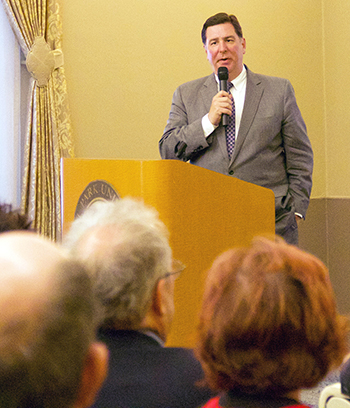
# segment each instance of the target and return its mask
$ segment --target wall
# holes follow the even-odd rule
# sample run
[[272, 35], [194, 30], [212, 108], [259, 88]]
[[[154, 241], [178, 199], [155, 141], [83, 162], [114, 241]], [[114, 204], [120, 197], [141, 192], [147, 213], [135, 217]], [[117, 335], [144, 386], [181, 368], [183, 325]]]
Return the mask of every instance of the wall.
[[77, 157], [108, 158], [159, 159], [158, 146], [168, 115], [173, 92], [179, 84], [211, 73], [200, 39], [201, 26], [207, 17], [221, 11], [237, 14], [247, 41], [246, 63], [252, 71], [289, 78], [295, 89], [298, 102], [307, 126], [315, 156], [314, 183], [309, 213], [300, 230], [300, 246], [317, 255], [328, 265], [341, 309], [350, 311], [350, 299], [343, 283], [343, 277], [350, 276], [350, 257], [348, 253], [350, 230], [350, 183], [347, 182], [350, 168], [350, 140], [348, 136], [350, 96], [349, 53], [347, 49], [350, 38], [349, 20], [350, 4], [349, 0], [289, 0], [274, 2], [270, 0], [238, 0], [233, 3], [227, 0], [210, 1], [206, 0], [178, 1], [157, 0], [101, 1], [91, 0], [87, 8], [85, 0], [59, 0], [63, 24], [63, 46]]
[[326, 195], [332, 197], [350, 197], [350, 184], [348, 181], [348, 177], [350, 170], [350, 141], [349, 137], [350, 121], [349, 106], [350, 108], [350, 77], [349, 73], [350, 61], [349, 49], [350, 37], [349, 18], [350, 20], [350, 2], [343, 0], [337, 0], [334, 2], [325, 2], [325, 16], [324, 31], [325, 47], [326, 51], [325, 56], [325, 66], [326, 102], [326, 144], [327, 166], [327, 188]]
[[239, 17], [247, 42], [247, 52], [245, 61], [253, 71], [289, 78], [294, 85], [300, 107], [308, 127], [316, 158], [314, 196], [325, 196], [325, 166], [322, 45], [321, 2], [314, 0], [309, 2], [290, 0], [280, 2], [279, 6], [269, 0], [238, 0], [232, 8], [232, 1], [184, 0], [173, 1], [155, 0], [150, 1], [132, 0], [127, 2], [106, 0], [89, 2], [89, 8], [83, 0], [60, 1], [64, 35], [63, 40], [65, 64], [76, 144], [76, 156], [81, 157], [159, 159], [158, 143], [166, 123], [174, 90], [181, 83], [209, 74], [211, 70], [201, 43], [200, 32], [206, 18], [220, 11], [232, 12]]
[[[315, 235], [315, 231], [322, 231], [322, 227], [325, 227], [325, 234], [321, 234], [314, 242], [326, 242], [325, 252], [317, 252], [320, 257], [325, 260], [329, 267], [332, 281], [341, 311], [346, 313], [350, 312], [350, 218], [350, 185], [349, 181], [350, 163], [350, 140], [349, 136], [350, 120], [349, 110], [350, 104], [350, 76], [349, 72], [350, 60], [348, 46], [350, 39], [349, 21], [350, 17], [350, 2], [345, 0], [327, 1], [323, 0], [323, 28], [325, 73], [324, 77], [325, 89], [325, 144], [326, 166], [326, 186], [325, 197], [313, 201], [310, 208], [315, 217], [308, 227], [307, 242], [311, 242], [310, 235]], [[321, 245], [314, 249], [318, 251], [323, 247]]]
[[329, 266], [331, 279], [335, 290], [341, 312], [350, 313], [350, 250], [350, 185], [349, 181], [350, 163], [350, 140], [349, 136], [350, 122], [350, 77], [349, 73], [350, 59], [348, 48], [350, 37], [349, 21], [350, 15], [350, 2], [342, 0], [323, 1], [323, 24], [324, 56], [325, 148], [326, 164], [325, 168], [326, 182], [326, 188], [324, 197], [317, 197], [311, 201], [307, 220], [302, 227], [301, 236], [301, 245], [317, 255]]

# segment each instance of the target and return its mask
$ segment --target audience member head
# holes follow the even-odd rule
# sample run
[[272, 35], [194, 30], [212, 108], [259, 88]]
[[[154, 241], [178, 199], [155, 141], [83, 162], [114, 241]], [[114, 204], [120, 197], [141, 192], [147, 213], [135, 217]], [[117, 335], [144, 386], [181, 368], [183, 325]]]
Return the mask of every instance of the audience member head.
[[91, 273], [96, 295], [102, 306], [102, 326], [108, 328], [130, 330], [137, 330], [145, 327], [154, 329], [164, 340], [169, 332], [174, 312], [173, 293], [174, 286], [173, 279], [168, 273], [171, 269], [172, 255], [168, 240], [168, 234], [164, 225], [160, 220], [156, 211], [133, 199], [125, 198], [116, 201], [100, 202], [95, 203], [74, 221], [65, 241], [65, 245], [71, 249], [72, 255], [84, 262]]
[[226, 13], [221, 12], [214, 15], [208, 18], [205, 22], [202, 28], [201, 35], [202, 41], [205, 46], [206, 42], [206, 38], [207, 40], [206, 32], [208, 28], [208, 27], [215, 26], [220, 24], [231, 23], [234, 28], [237, 35], [239, 36], [242, 40], [243, 36], [242, 28], [236, 16], [234, 15], [229, 15]]
[[327, 269], [322, 262], [315, 257], [295, 247], [282, 242], [274, 242], [259, 237], [248, 247], [229, 250], [216, 259], [208, 273], [199, 326], [199, 343], [196, 351], [204, 369], [206, 382], [215, 390], [235, 390], [245, 393], [274, 396], [290, 396], [301, 389], [315, 386], [330, 370], [340, 365], [347, 350], [347, 321], [337, 314], [334, 296]]
[[30, 229], [31, 222], [30, 222], [25, 214], [21, 214], [19, 210], [12, 210], [12, 206], [9, 204], [0, 204], [0, 232], [3, 232], [15, 230], [26, 230]]
[[13, 408], [58, 408], [72, 407], [81, 408], [90, 406], [106, 374], [107, 349], [103, 345], [95, 342], [94, 306], [91, 282], [88, 275], [82, 265], [67, 258], [59, 247], [47, 240], [29, 232], [19, 231], [0, 234], [0, 272], [1, 276], [0, 297], [0, 381], [1, 385], [0, 400], [0, 407]]

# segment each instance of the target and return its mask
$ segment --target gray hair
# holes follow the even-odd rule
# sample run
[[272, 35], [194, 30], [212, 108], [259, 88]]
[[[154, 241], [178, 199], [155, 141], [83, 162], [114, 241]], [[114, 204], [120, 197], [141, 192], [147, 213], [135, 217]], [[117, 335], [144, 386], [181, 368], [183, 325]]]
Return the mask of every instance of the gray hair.
[[151, 303], [154, 288], [158, 280], [170, 270], [172, 255], [168, 240], [168, 232], [155, 209], [145, 206], [142, 202], [127, 198], [105, 202], [96, 202], [74, 221], [64, 243], [73, 255], [84, 262], [91, 274], [96, 296], [102, 308], [101, 324], [105, 327], [111, 327], [119, 329], [137, 329], [147, 313]]

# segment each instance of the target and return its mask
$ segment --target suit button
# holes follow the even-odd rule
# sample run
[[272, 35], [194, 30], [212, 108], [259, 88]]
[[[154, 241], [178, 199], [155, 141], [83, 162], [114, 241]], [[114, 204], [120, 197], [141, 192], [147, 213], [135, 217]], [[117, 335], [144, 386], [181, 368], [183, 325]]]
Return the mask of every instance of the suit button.
[[233, 175], [234, 173], [233, 169], [232, 171], [231, 169], [229, 172], [229, 175]]

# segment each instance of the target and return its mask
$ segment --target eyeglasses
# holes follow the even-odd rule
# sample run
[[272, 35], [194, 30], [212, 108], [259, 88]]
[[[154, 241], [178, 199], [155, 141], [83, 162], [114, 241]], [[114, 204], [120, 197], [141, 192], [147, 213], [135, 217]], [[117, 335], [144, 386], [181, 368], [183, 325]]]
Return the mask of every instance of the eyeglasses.
[[186, 267], [181, 261], [177, 260], [174, 259], [172, 262], [172, 266], [171, 271], [162, 276], [160, 279], [166, 278], [173, 275], [179, 275], [174, 279], [178, 279], [177, 278]]

